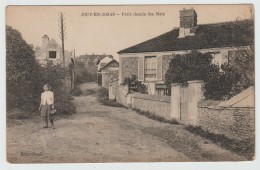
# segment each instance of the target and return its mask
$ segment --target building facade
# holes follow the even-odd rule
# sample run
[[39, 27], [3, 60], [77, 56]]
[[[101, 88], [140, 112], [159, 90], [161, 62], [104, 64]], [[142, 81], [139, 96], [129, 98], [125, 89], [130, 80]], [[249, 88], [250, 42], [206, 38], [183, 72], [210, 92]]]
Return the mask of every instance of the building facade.
[[113, 59], [101, 68], [99, 70], [98, 75], [99, 73], [101, 77], [101, 81], [100, 83], [102, 86], [103, 87], [107, 89], [109, 88], [109, 84], [111, 80], [117, 79], [118, 77], [119, 64], [118, 61], [117, 61]]
[[213, 58], [212, 63], [219, 66], [228, 62], [240, 48], [245, 49], [254, 44], [254, 25], [252, 20], [247, 20], [221, 23], [198, 25], [197, 22], [197, 14], [194, 8], [189, 9], [184, 9], [180, 11], [180, 27], [163, 34], [144, 42], [125, 49], [118, 52], [119, 56], [119, 83], [123, 83], [124, 79], [133, 75], [137, 76], [139, 81], [140, 81], [147, 86], [147, 90], [149, 94], [158, 94], [157, 87], [161, 87], [164, 83], [166, 73], [168, 69], [170, 60], [177, 54], [185, 54], [193, 50], [197, 50], [199, 52], [204, 53], [208, 52], [212, 54]]
[[[43, 66], [45, 66], [49, 60], [50, 61], [55, 65], [59, 64], [62, 64], [63, 61], [62, 54], [61, 46], [53, 39], [48, 39], [50, 38], [46, 35], [45, 34], [42, 38], [42, 46], [36, 50], [35, 55], [36, 53], [36, 60]], [[65, 66], [68, 66], [71, 62], [71, 58], [73, 58], [73, 53], [71, 52], [65, 51]]]

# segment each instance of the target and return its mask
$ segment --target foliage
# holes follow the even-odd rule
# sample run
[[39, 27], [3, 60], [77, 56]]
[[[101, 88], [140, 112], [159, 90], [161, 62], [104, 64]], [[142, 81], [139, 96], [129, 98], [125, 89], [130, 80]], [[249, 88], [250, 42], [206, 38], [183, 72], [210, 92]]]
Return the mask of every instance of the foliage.
[[108, 89], [107, 89], [103, 87], [102, 87], [98, 89], [97, 95], [97, 99], [100, 103], [101, 102], [105, 100], [108, 100], [109, 96], [109, 94]]
[[94, 63], [92, 66], [85, 67], [85, 63], [82, 61], [78, 59], [76, 59], [75, 62], [75, 84], [78, 85], [82, 83], [88, 82], [92, 82], [96, 81], [97, 73], [97, 69]]
[[193, 52], [182, 55], [177, 55], [170, 61], [169, 68], [166, 73], [165, 78], [165, 82], [168, 86], [172, 83], [180, 83], [185, 84], [188, 82], [186, 81], [195, 80], [206, 80], [210, 79], [218, 74], [219, 70], [218, 67], [211, 64], [212, 56], [208, 53], [203, 54], [195, 51], [191, 51]]
[[255, 72], [254, 60], [255, 56], [254, 55], [254, 46], [249, 46], [251, 47], [239, 47], [234, 53], [229, 64], [231, 68], [230, 72], [233, 74], [238, 74], [239, 76], [237, 84], [232, 90], [234, 94], [236, 94], [241, 91], [249, 87], [250, 86], [254, 86], [254, 84], [255, 78], [254, 80], [255, 75], [254, 70]]
[[236, 94], [233, 90], [236, 86], [240, 76], [239, 75], [237, 72], [233, 71], [233, 68], [229, 66], [231, 65], [225, 64], [221, 66], [222, 72], [220, 72], [210, 79], [206, 80], [205, 83], [204, 87], [205, 91], [204, 94], [207, 99], [221, 100], [225, 100], [230, 98]]
[[108, 89], [101, 87], [100, 87], [97, 92], [97, 99], [101, 104], [112, 107], [126, 107], [121, 104], [116, 102], [116, 100], [110, 100], [109, 98], [109, 94]]
[[7, 49], [6, 53], [7, 69], [7, 109], [9, 110], [17, 108], [27, 111], [32, 112], [37, 111], [40, 103], [40, 96], [43, 91], [43, 84], [49, 84], [55, 96], [55, 106], [59, 111], [64, 112], [75, 113], [75, 109], [70, 99], [72, 98], [70, 96], [63, 87], [62, 78], [69, 74], [69, 70], [67, 68], [63, 68], [59, 65], [54, 65], [49, 61], [45, 67], [41, 67], [37, 62], [35, 58], [35, 54], [30, 45], [27, 44], [18, 31], [7, 25], [6, 30], [6, 41]]
[[[235, 56], [233, 61], [231, 63], [222, 65], [220, 70], [218, 66], [211, 64], [212, 56], [208, 53], [202, 53], [195, 51], [182, 55], [177, 55], [170, 61], [169, 68], [165, 76], [165, 83], [170, 90], [170, 83], [181, 83], [185, 85], [188, 81], [195, 80], [202, 80], [205, 82], [204, 87], [204, 94], [207, 99], [220, 100], [228, 99], [233, 96], [237, 94], [254, 83], [254, 69], [253, 65], [254, 61], [252, 56], [248, 57], [242, 56], [244, 57]], [[238, 54], [241, 54], [241, 52], [238, 51]]]
[[83, 93], [82, 92], [79, 87], [80, 86], [75, 86], [74, 90], [72, 90], [72, 95], [75, 96], [79, 96]]
[[10, 28], [12, 27], [6, 26], [6, 61], [7, 81], [6, 79], [7, 87], [7, 108], [19, 107], [23, 107], [21, 108], [26, 109], [32, 110], [31, 106], [35, 105], [37, 103], [35, 100], [37, 97], [37, 93], [39, 89], [37, 85], [39, 76], [41, 71], [40, 72], [40, 67], [34, 57], [34, 52], [31, 48], [25, 41], [17, 30]]
[[123, 84], [126, 85], [128, 85], [129, 89], [130, 90], [141, 93], [146, 94], [144, 93], [148, 93], [146, 91], [146, 87], [143, 83], [142, 85], [142, 82], [138, 81], [136, 76], [134, 75], [130, 76], [132, 77], [128, 77], [124, 78]]

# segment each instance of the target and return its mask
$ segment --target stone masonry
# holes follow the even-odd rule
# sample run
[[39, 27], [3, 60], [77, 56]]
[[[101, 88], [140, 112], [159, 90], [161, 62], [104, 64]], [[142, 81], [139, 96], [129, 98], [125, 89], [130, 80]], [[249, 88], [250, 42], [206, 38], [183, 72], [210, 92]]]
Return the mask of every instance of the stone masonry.
[[198, 106], [198, 113], [199, 111], [198, 120], [198, 126], [200, 126], [203, 130], [216, 134], [224, 134], [226, 137], [231, 138], [238, 140], [249, 139], [254, 139], [255, 135], [255, 111], [254, 109], [244, 108], [225, 108], [225, 109], [212, 106], [206, 106], [203, 104], [207, 101], [201, 101]]
[[138, 57], [122, 57], [122, 63], [121, 61], [122, 67], [121, 65], [122, 71], [122, 83], [124, 80], [124, 78], [128, 77], [132, 77], [130, 76], [135, 75], [137, 78], [138, 74]]

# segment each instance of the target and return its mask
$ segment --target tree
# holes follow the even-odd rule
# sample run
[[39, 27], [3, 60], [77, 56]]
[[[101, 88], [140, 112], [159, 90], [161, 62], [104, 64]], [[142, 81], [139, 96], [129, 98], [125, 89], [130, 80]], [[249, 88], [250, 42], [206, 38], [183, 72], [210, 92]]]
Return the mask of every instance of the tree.
[[237, 50], [232, 52], [230, 56], [230, 60], [228, 64], [230, 69], [227, 71], [231, 74], [239, 76], [238, 77], [237, 84], [233, 87], [232, 88], [232, 95], [235, 95], [242, 91], [250, 86], [254, 86], [255, 76], [255, 72], [254, 74], [255, 69], [254, 64], [255, 64], [254, 59], [255, 58], [254, 53], [254, 46], [248, 46], [244, 47], [238, 47]]
[[[90, 66], [88, 65], [86, 68], [85, 64], [86, 63], [78, 59], [76, 59], [75, 62], [75, 81], [76, 85], [86, 82], [94, 82], [96, 80], [97, 74], [97, 69], [94, 63]], [[87, 67], [91, 67], [92, 68], [87, 68]]]
[[196, 51], [192, 51], [192, 52], [182, 55], [177, 55], [171, 60], [169, 64], [169, 68], [166, 73], [165, 78], [165, 83], [169, 88], [171, 83], [178, 83], [187, 84], [187, 81], [194, 80], [202, 80], [206, 81], [217, 75], [220, 69], [216, 66], [211, 64], [212, 56], [208, 53], [201, 53]]
[[40, 67], [35, 58], [34, 52], [30, 45], [28, 45], [22, 37], [21, 33], [9, 26], [6, 26], [6, 50], [7, 48], [6, 54], [7, 82], [7, 104], [8, 108], [17, 107], [22, 107], [28, 109], [34, 105], [35, 101], [36, 93], [34, 93], [38, 90], [37, 83], [40, 71]]
[[211, 63], [212, 57], [210, 53], [202, 53], [195, 51], [182, 55], [177, 55], [170, 61], [169, 68], [165, 76], [165, 83], [170, 90], [170, 83], [182, 83], [183, 85], [187, 85], [187, 82], [193, 80], [202, 80], [205, 82], [204, 87], [204, 94], [207, 99], [221, 100], [229, 98], [235, 94], [233, 91], [234, 87], [236, 87], [239, 81], [240, 73], [235, 69], [231, 65], [227, 64], [221, 66], [222, 70], [217, 66]]

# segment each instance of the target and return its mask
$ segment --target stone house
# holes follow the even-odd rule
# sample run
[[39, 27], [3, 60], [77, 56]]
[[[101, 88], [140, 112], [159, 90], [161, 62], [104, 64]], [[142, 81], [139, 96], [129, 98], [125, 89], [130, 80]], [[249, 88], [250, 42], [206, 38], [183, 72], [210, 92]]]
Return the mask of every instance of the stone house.
[[[50, 61], [54, 63], [55, 65], [58, 64], [62, 64], [63, 60], [62, 59], [62, 53], [61, 46], [53, 39], [48, 39], [50, 38], [46, 35], [45, 34], [42, 38], [42, 45], [40, 48], [36, 49], [35, 56], [36, 54], [36, 59], [39, 63], [39, 64], [43, 66], [47, 64], [48, 61]], [[65, 51], [65, 66], [67, 66], [71, 63], [71, 59], [73, 55], [72, 52]]]
[[119, 84], [122, 84], [125, 78], [135, 75], [139, 81], [143, 82], [147, 87], [149, 94], [160, 94], [162, 89], [167, 87], [164, 85], [165, 75], [168, 69], [170, 60], [177, 54], [184, 54], [193, 50], [196, 50], [203, 53], [208, 52], [213, 55], [212, 63], [220, 66], [222, 64], [230, 61], [235, 54], [240, 48], [246, 48], [254, 44], [254, 25], [253, 21], [249, 20], [208, 24], [197, 25], [197, 14], [194, 8], [190, 9], [186, 9], [180, 10], [180, 27], [174, 28], [168, 32], [146, 41], [128, 48], [122, 50], [118, 52], [119, 56]]
[[104, 65], [100, 68], [98, 73], [101, 75], [101, 82], [100, 82], [102, 86], [103, 87], [107, 89], [109, 88], [110, 79], [111, 80], [113, 80], [118, 78], [118, 72], [119, 66], [119, 62], [113, 59], [112, 60]]

